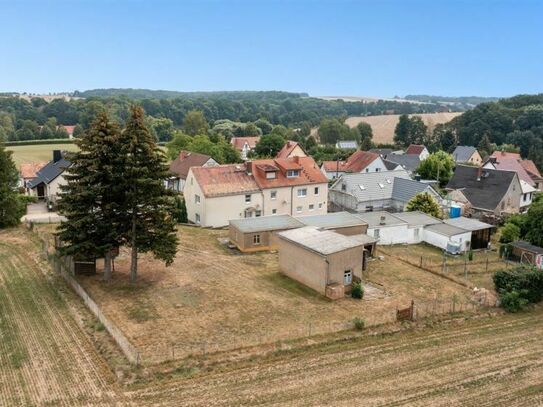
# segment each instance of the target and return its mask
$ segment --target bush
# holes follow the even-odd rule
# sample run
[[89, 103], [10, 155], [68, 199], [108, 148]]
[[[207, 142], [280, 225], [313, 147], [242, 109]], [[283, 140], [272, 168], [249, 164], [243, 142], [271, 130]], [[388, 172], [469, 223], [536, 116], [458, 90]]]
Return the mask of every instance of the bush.
[[364, 294], [364, 290], [361, 283], [359, 282], [355, 282], [352, 287], [351, 294], [352, 298], [361, 299], [362, 299]]
[[523, 266], [519, 266], [510, 270], [503, 270], [496, 272], [493, 278], [496, 291], [500, 293], [516, 291], [523, 294], [523, 297], [531, 303], [536, 303], [543, 300], [543, 272], [531, 267]]
[[353, 322], [354, 328], [359, 331], [363, 330], [365, 326], [365, 322], [362, 318], [358, 317], [355, 317], [352, 322]]
[[508, 312], [515, 313], [523, 310], [529, 302], [523, 295], [524, 293], [514, 290], [507, 292], [503, 292], [500, 296], [501, 306]]

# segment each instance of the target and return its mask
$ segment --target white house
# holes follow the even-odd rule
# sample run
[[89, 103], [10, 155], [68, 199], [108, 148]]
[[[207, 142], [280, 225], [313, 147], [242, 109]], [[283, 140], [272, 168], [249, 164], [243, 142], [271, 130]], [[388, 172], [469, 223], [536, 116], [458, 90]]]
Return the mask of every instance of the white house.
[[191, 167], [206, 167], [219, 165], [216, 161], [208, 155], [182, 150], [177, 157], [170, 165], [170, 171], [171, 175], [167, 182], [167, 187], [177, 192], [182, 192], [184, 187], [185, 182], [188, 175], [188, 172]]
[[63, 157], [63, 153], [59, 150], [53, 150], [53, 160], [48, 163], [37, 172], [36, 177], [27, 183], [27, 187], [30, 195], [36, 196], [38, 199], [43, 200], [54, 205], [57, 201], [61, 191], [60, 189], [61, 185], [65, 185], [67, 182], [64, 177], [65, 170], [71, 166], [71, 162]]
[[260, 139], [260, 136], [253, 136], [249, 137], [232, 137], [231, 142], [232, 146], [240, 153], [242, 160], [247, 160], [249, 152], [253, 150], [256, 146]]
[[421, 161], [427, 158], [430, 154], [427, 148], [423, 145], [421, 145], [411, 144], [407, 149], [405, 153], [407, 155], [414, 155], [418, 156]]
[[345, 161], [322, 161], [321, 170], [326, 177], [330, 180], [338, 178], [342, 175], [348, 173], [370, 173], [374, 172], [387, 171], [387, 167], [381, 156], [375, 153], [363, 151], [356, 151]]

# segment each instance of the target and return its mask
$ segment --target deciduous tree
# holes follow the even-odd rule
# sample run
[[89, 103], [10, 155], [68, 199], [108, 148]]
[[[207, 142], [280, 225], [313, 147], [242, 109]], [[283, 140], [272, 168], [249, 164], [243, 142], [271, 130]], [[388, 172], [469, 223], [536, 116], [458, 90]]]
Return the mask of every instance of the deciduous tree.
[[427, 192], [423, 192], [415, 195], [408, 203], [406, 209], [408, 211], [420, 211], [437, 218], [441, 218], [441, 212], [439, 204], [432, 195]]

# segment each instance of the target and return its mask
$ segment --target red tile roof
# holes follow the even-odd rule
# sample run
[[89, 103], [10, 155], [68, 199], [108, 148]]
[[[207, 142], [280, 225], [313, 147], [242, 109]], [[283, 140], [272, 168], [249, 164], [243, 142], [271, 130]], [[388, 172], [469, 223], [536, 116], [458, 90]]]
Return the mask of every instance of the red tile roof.
[[518, 159], [514, 158], [502, 158], [501, 156], [493, 163], [495, 168], [499, 170], [509, 171], [513, 171], [517, 173], [519, 177], [519, 179], [523, 180], [529, 184], [533, 186], [534, 182], [530, 176], [523, 167]]
[[[291, 186], [313, 184], [320, 184], [328, 182], [327, 178], [319, 169], [312, 157], [294, 157], [287, 159], [278, 159], [256, 160], [251, 163], [253, 169], [253, 175], [256, 182], [261, 189], [285, 187]], [[276, 171], [276, 178], [272, 179], [266, 178], [266, 173], [259, 168], [263, 165], [277, 166], [282, 170]], [[288, 169], [300, 169], [300, 174], [296, 177], [287, 178], [286, 173]]]
[[525, 159], [526, 160], [521, 160], [520, 163], [522, 166], [529, 174], [539, 178], [541, 178], [541, 174], [533, 161]]
[[303, 149], [299, 144], [298, 142], [288, 140], [279, 152], [277, 153], [276, 158], [289, 158], [289, 156], [296, 147], [299, 146], [303, 151]]
[[250, 137], [232, 137], [231, 142], [235, 149], [239, 151], [242, 151], [245, 144], [246, 143], [247, 143], [250, 149], [254, 149], [260, 138], [259, 136], [252, 136]]
[[520, 160], [520, 158], [521, 158], [519, 153], [514, 153], [502, 151], [494, 151], [490, 157], [493, 157], [498, 159], [503, 158], [507, 158]]
[[190, 167], [198, 167], [202, 166], [212, 158], [210, 156], [198, 153], [182, 150], [176, 159], [171, 162], [170, 167], [170, 172], [176, 175], [181, 179], [186, 180]]
[[352, 154], [346, 161], [344, 167], [344, 171], [352, 172], [357, 173], [362, 171], [373, 162], [380, 157], [378, 154], [370, 152], [362, 151], [359, 150]]
[[72, 125], [62, 125], [60, 126], [64, 127], [69, 135], [72, 135], [76, 126]]
[[426, 147], [423, 145], [418, 145], [412, 144], [407, 148], [406, 153], [408, 155], [419, 155], [423, 152]]
[[345, 170], [344, 165], [345, 167], [345, 161], [339, 161], [339, 165], [338, 166], [338, 161], [323, 161], [322, 164], [326, 172], [334, 172], [339, 171], [344, 172]]
[[20, 170], [21, 176], [23, 179], [27, 179], [34, 178], [37, 176], [37, 172], [47, 164], [47, 162], [35, 162], [31, 163], [27, 163], [21, 164]]
[[208, 167], [192, 167], [192, 172], [200, 187], [203, 193], [207, 197], [214, 197], [219, 196], [240, 194], [259, 191], [259, 188], [253, 176], [247, 174], [246, 167], [244, 164], [231, 164], [229, 165], [224, 165]]

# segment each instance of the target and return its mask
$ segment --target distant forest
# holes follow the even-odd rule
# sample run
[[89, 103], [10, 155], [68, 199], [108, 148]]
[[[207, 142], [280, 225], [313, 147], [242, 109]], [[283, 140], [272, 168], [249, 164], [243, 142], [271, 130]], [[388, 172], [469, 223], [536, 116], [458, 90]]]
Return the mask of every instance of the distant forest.
[[274, 91], [204, 92], [182, 92], [136, 89], [98, 89], [83, 92], [75, 91], [73, 96], [81, 98], [72, 100], [56, 99], [50, 102], [38, 97], [33, 98], [29, 101], [16, 97], [0, 97], [0, 138], [12, 141], [54, 138], [58, 136], [52, 130], [58, 125], [78, 125], [78, 133], [88, 127], [92, 118], [97, 111], [104, 108], [122, 124], [128, 116], [129, 106], [135, 102], [141, 104], [148, 116], [159, 121], [162, 127], [171, 125], [175, 128], [182, 127], [186, 113], [195, 109], [203, 112], [205, 118], [212, 127], [215, 121], [224, 120], [247, 123], [263, 119], [274, 125], [282, 125], [289, 128], [318, 125], [323, 118], [341, 118], [364, 115], [433, 113], [444, 109], [438, 104], [420, 104], [391, 101], [363, 102], [347, 102], [340, 100], [329, 101], [310, 97], [303, 93], [294, 93]]
[[406, 95], [404, 98], [408, 100], [430, 103], [444, 103], [462, 106], [465, 107], [472, 107], [482, 103], [491, 102], [496, 102], [501, 98], [495, 97], [486, 97], [472, 96], [452, 97], [443, 96], [427, 95]]

